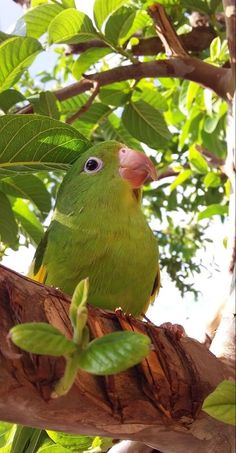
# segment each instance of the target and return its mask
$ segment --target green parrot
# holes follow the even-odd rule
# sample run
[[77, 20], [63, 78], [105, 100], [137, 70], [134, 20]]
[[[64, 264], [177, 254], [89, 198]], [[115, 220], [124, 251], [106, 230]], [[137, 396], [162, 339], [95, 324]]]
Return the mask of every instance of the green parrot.
[[145, 313], [150, 303], [158, 292], [160, 284], [157, 243], [141, 209], [141, 188], [145, 181], [156, 178], [156, 170], [149, 158], [143, 153], [135, 151], [116, 141], [110, 141], [97, 144], [81, 154], [66, 175], [59, 190], [52, 220], [50, 225], [37, 249], [28, 275], [35, 280], [59, 288], [70, 296], [81, 279], [89, 277], [89, 289], [88, 302], [100, 308], [112, 310], [120, 307], [126, 312], [138, 317]]

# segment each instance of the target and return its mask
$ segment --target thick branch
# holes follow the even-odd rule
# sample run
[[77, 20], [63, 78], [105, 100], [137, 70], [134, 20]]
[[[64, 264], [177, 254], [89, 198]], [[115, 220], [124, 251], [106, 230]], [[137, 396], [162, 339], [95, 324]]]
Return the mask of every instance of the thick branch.
[[[203, 26], [194, 28], [188, 33], [178, 36], [179, 41], [182, 45], [187, 51], [196, 52], [200, 52], [208, 48], [210, 44], [215, 37], [216, 36], [214, 30], [207, 26]], [[155, 55], [161, 52], [164, 52], [164, 48], [162, 43], [159, 37], [152, 37], [148, 38], [139, 39], [139, 43], [131, 48], [133, 55], [137, 56], [146, 55]]]
[[[93, 376], [79, 371], [75, 384], [67, 395], [56, 400], [49, 399], [55, 381], [63, 374], [64, 360], [59, 358], [36, 356], [22, 352], [8, 343], [7, 336], [10, 328], [17, 323], [37, 321], [49, 322], [70, 338], [71, 332], [68, 316], [69, 299], [59, 291], [42, 285], [0, 266], [0, 419], [27, 425], [84, 434], [109, 436], [140, 441], [166, 452], [179, 453], [186, 450], [186, 445], [191, 445], [191, 453], [231, 452], [232, 427], [219, 423], [203, 414], [198, 415], [201, 404], [206, 395], [222, 380], [229, 377], [229, 372], [203, 345], [189, 338], [178, 340], [168, 330], [125, 316], [121, 313], [106, 312], [89, 307], [89, 327], [93, 337], [121, 329], [132, 330], [148, 334], [152, 341], [153, 349], [149, 356], [139, 365], [123, 373], [105, 378]], [[194, 421], [197, 415], [199, 420]]]
[[[89, 75], [89, 80], [85, 79], [60, 89], [54, 92], [58, 100], [62, 101], [91, 89], [93, 86], [93, 81], [96, 81], [100, 87], [116, 82], [132, 79], [138, 80], [144, 78], [152, 78], [171, 77], [194, 81], [216, 92], [221, 97], [227, 100], [232, 96], [233, 92], [231, 77], [231, 69], [219, 68], [192, 57], [179, 57], [168, 60], [162, 60], [128, 65], [119, 67], [102, 72]], [[32, 104], [19, 110], [18, 113], [32, 113], [33, 109]]]
[[232, 75], [233, 80], [235, 85], [236, 67], [236, 9], [235, 0], [223, 0], [223, 5], [225, 14], [226, 26], [226, 33], [227, 37], [230, 56], [231, 61]]
[[164, 47], [167, 56], [180, 56], [184, 57], [188, 55], [185, 49], [180, 41], [178, 36], [174, 28], [169, 20], [165, 10], [161, 4], [155, 3], [148, 8], [148, 13], [153, 19], [156, 31]]

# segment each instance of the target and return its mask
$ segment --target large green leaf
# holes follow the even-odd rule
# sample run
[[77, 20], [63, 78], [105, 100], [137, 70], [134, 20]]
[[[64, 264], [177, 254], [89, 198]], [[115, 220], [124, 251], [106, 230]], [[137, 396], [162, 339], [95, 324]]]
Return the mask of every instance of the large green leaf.
[[85, 104], [89, 97], [89, 96], [83, 93], [84, 94], [77, 95], [60, 102], [60, 110], [62, 115], [70, 116], [77, 111]]
[[119, 142], [123, 143], [130, 147], [136, 149], [141, 150], [143, 151], [142, 147], [139, 142], [139, 141], [134, 138], [127, 130], [123, 125], [120, 118], [119, 118], [113, 113], [109, 115], [109, 116], [106, 120], [102, 122], [101, 127], [104, 137], [105, 140], [115, 140]]
[[79, 57], [75, 62], [72, 69], [73, 76], [78, 80], [80, 79], [82, 75], [86, 70], [90, 68], [90, 66], [96, 63], [101, 59], [108, 54], [112, 52], [113, 51], [109, 48], [91, 48], [82, 53]]
[[56, 16], [51, 22], [48, 29], [50, 43], [72, 43], [74, 44], [88, 40], [98, 37], [95, 29], [90, 18], [84, 13], [80, 12], [73, 8], [70, 8], [63, 11]]
[[116, 332], [96, 339], [89, 343], [86, 349], [83, 350], [79, 357], [79, 366], [86, 371], [98, 375], [104, 375], [115, 374], [125, 370], [126, 369], [137, 364], [146, 357], [150, 350], [150, 339], [145, 335], [127, 331], [125, 332]]
[[38, 115], [5, 115], [0, 118], [0, 176], [10, 175], [14, 172], [28, 173], [42, 170], [59, 169], [66, 170], [79, 155], [82, 152], [90, 146], [89, 142], [77, 131], [70, 126], [50, 118]]
[[135, 11], [132, 7], [122, 6], [110, 16], [106, 23], [105, 30], [105, 36], [107, 40], [115, 45], [118, 44], [119, 39], [122, 28], [124, 31], [124, 24], [126, 24], [131, 20], [133, 19], [135, 15]]
[[27, 11], [23, 17], [26, 24], [26, 28], [27, 36], [32, 36], [30, 37], [38, 38], [47, 31], [48, 27], [50, 23], [60, 12], [64, 10], [62, 5], [56, 4], [43, 4]]
[[118, 82], [106, 86], [100, 89], [99, 96], [102, 102], [108, 105], [115, 106], [119, 106], [125, 104], [128, 100], [130, 96], [131, 88], [128, 82]]
[[87, 112], [81, 115], [79, 119], [75, 122], [74, 123], [74, 127], [76, 127], [81, 133], [89, 138], [90, 137], [92, 132], [97, 128], [100, 121], [109, 114], [110, 110], [108, 106], [98, 102], [94, 102]]
[[235, 382], [225, 380], [225, 381], [221, 382], [217, 387], [205, 400], [202, 408], [206, 413], [220, 421], [233, 425], [236, 425], [236, 387]]
[[18, 229], [16, 221], [12, 210], [11, 205], [7, 197], [4, 193], [0, 191], [0, 241], [1, 241], [6, 244], [14, 247], [17, 241], [17, 235]]
[[17, 103], [25, 100], [25, 98], [21, 93], [16, 90], [12, 89], [8, 89], [0, 93], [0, 109], [4, 111], [5, 113], [13, 106]]
[[94, 5], [94, 10], [93, 8], [94, 14], [94, 19], [99, 29], [102, 25], [109, 15], [123, 5], [129, 3], [129, 1], [125, 0], [95, 0]]
[[44, 232], [43, 226], [36, 216], [33, 211], [31, 211], [26, 203], [21, 199], [17, 199], [13, 204], [12, 208], [16, 218], [20, 224], [26, 236], [29, 236], [34, 245], [38, 245], [43, 236]]
[[60, 115], [60, 113], [57, 106], [57, 101], [58, 103], [56, 96], [50, 91], [40, 92], [39, 98], [38, 96], [37, 99], [30, 99], [36, 113], [47, 116], [57, 119], [59, 119]]
[[9, 195], [22, 198], [27, 199], [37, 206], [38, 209], [44, 214], [48, 214], [51, 208], [51, 199], [50, 195], [42, 181], [34, 175], [28, 174], [30, 175], [17, 175], [13, 177], [8, 177], [0, 179], [0, 190]]
[[25, 69], [29, 67], [35, 58], [37, 54], [43, 50], [41, 44], [37, 40], [33, 38], [19, 37], [13, 37], [3, 42], [0, 46], [0, 59], [1, 63], [0, 68], [0, 91], [3, 91], [11, 87], [18, 80]]
[[144, 83], [140, 83], [137, 88], [137, 90], [133, 93], [132, 97], [132, 101], [135, 102], [141, 100], [149, 104], [156, 109], [160, 111], [164, 111], [168, 110], [168, 105], [166, 100], [154, 85], [150, 86], [150, 84]]
[[120, 45], [124, 44], [129, 38], [137, 32], [141, 30], [146, 26], [151, 23], [151, 21], [150, 16], [146, 13], [148, 12], [141, 10], [137, 10], [139, 11], [134, 11], [132, 15], [130, 15], [122, 25], [122, 26], [120, 30], [119, 37], [118, 41]]
[[75, 351], [76, 347], [75, 343], [66, 338], [59, 330], [52, 326], [52, 325], [40, 322], [39, 323], [33, 322], [31, 323], [19, 324], [10, 329], [10, 337], [13, 343], [23, 350], [36, 354], [50, 355], [55, 356], [59, 356], [73, 353]]
[[172, 137], [167, 127], [163, 117], [160, 112], [150, 105], [143, 101], [139, 101], [137, 102], [133, 102], [127, 105], [124, 110], [122, 117], [123, 122], [128, 131], [136, 138], [142, 142], [146, 143], [149, 146], [154, 149], [160, 147], [165, 146], [167, 142]]
[[5, 453], [6, 448], [7, 450], [8, 445], [10, 445], [13, 439], [15, 433], [16, 427], [16, 425], [1, 421], [0, 424], [0, 451], [2, 450], [3, 453]]
[[189, 151], [189, 159], [190, 165], [192, 168], [192, 169], [201, 174], [205, 174], [208, 173], [209, 169], [207, 162], [203, 155], [193, 146], [192, 146]]

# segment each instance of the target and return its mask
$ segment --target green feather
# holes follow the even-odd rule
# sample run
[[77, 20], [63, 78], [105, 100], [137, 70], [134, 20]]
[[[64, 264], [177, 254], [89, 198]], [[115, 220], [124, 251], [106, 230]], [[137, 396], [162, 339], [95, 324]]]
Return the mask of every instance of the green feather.
[[[148, 225], [140, 205], [140, 192], [134, 191], [126, 180], [120, 177], [118, 170], [118, 150], [125, 145], [113, 141], [97, 144], [82, 154], [74, 164], [64, 179], [59, 191], [52, 222], [36, 253], [33, 276], [43, 269], [44, 283], [61, 288], [65, 292], [71, 295], [80, 280], [89, 277], [90, 286], [88, 302], [105, 309], [113, 310], [120, 306], [127, 312], [138, 315], [145, 311], [151, 299], [151, 295], [155, 293], [159, 287], [158, 252], [156, 241], [152, 232]], [[103, 167], [100, 172], [89, 174], [84, 171], [84, 165], [89, 157], [96, 157], [102, 160]]]

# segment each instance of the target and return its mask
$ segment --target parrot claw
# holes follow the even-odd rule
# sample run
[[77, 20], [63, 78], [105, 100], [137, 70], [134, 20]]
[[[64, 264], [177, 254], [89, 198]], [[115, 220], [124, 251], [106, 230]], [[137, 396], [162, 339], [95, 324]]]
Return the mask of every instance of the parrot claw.
[[181, 338], [186, 336], [186, 333], [184, 327], [179, 324], [173, 324], [170, 322], [167, 322], [163, 323], [159, 326], [161, 327], [168, 330], [170, 332], [175, 336], [177, 340], [180, 340]]

